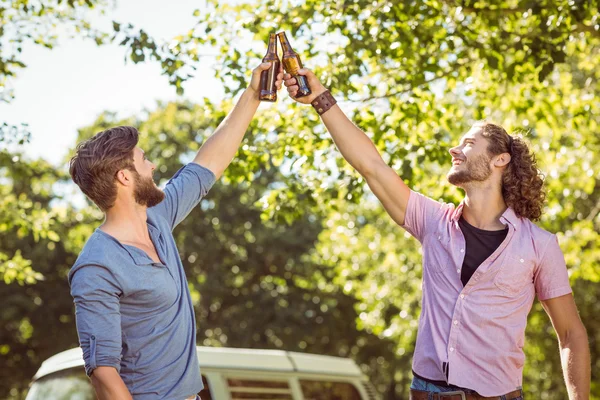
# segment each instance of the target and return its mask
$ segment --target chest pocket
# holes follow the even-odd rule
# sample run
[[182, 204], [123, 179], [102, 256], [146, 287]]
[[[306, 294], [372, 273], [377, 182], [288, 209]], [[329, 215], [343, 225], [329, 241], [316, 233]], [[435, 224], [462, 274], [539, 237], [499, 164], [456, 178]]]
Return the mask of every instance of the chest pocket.
[[510, 295], [516, 295], [520, 293], [529, 286], [533, 285], [533, 272], [535, 264], [534, 260], [519, 256], [507, 255], [504, 260], [501, 268], [494, 279], [494, 284], [500, 289]]
[[427, 248], [428, 250], [424, 252], [424, 266], [434, 273], [440, 273], [447, 269], [454, 264], [451, 252], [451, 245], [450, 234], [442, 230], [438, 230], [430, 234], [428, 238], [429, 243], [423, 245], [423, 249]]

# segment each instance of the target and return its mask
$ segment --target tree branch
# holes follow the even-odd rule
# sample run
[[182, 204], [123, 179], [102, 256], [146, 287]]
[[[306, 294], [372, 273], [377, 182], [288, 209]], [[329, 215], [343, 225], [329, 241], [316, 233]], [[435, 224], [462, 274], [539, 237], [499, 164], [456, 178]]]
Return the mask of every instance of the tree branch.
[[[345, 101], [358, 103], [363, 102], [379, 99], [388, 98], [400, 95], [411, 91], [415, 89], [423, 86], [446, 77], [455, 71], [457, 65], [454, 66], [440, 75], [436, 76], [433, 78], [422, 82], [415, 85], [409, 82], [406, 82], [405, 85], [410, 85], [403, 89], [384, 94], [385, 95], [375, 95], [367, 97], [362, 99], [356, 100], [347, 100]], [[458, 66], [463, 66], [473, 61], [474, 60], [469, 60], [463, 63], [458, 63], [457, 62]]]

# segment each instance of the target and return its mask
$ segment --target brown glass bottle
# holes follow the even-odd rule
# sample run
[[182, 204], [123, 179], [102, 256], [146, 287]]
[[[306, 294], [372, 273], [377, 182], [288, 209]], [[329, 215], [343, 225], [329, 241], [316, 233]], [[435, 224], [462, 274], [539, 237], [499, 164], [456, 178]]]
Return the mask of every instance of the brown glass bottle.
[[298, 75], [298, 70], [303, 68], [302, 63], [297, 53], [292, 48], [286, 36], [285, 32], [279, 32], [277, 35], [281, 44], [283, 52], [282, 59], [283, 65], [286, 72], [296, 78], [298, 89], [297, 93], [295, 97], [298, 98], [306, 96], [312, 93], [309, 87], [306, 77], [302, 75]]
[[267, 52], [261, 62], [270, 62], [271, 64], [269, 69], [261, 72], [259, 98], [262, 101], [276, 102], [277, 98], [277, 88], [275, 84], [280, 67], [281, 62], [277, 54], [277, 47], [276, 34], [272, 33], [269, 37], [269, 42]]

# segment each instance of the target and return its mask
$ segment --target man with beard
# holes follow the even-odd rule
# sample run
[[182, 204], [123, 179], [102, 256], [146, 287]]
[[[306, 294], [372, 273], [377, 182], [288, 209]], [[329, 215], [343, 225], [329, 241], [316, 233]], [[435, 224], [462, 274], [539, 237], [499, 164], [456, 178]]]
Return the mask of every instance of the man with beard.
[[[565, 262], [555, 236], [536, 226], [533, 222], [541, 217], [544, 198], [543, 179], [525, 142], [508, 134], [502, 127], [486, 122], [477, 122], [450, 151], [453, 162], [447, 180], [465, 191], [465, 199], [458, 205], [438, 202], [411, 190], [383, 160], [369, 138], [346, 117], [330, 94], [311, 71], [305, 69], [299, 72], [307, 77], [312, 94], [295, 100], [315, 107], [343, 156], [364, 178], [391, 217], [423, 244], [423, 290], [422, 307], [413, 362], [413, 381], [411, 385], [411, 400], [446, 399], [522, 399], [523, 346], [527, 318], [536, 294], [550, 317], [559, 339], [560, 352], [567, 389], [571, 399], [588, 399], [590, 388], [590, 358], [586, 331], [579, 317], [571, 291]], [[285, 73], [284, 83], [293, 98], [298, 90], [296, 79]]]
[[[271, 64], [263, 63], [253, 71], [251, 82], [231, 112], [201, 147], [193, 161], [180, 169], [161, 192], [151, 177], [156, 166], [147, 159], [143, 150], [138, 147], [138, 131], [132, 127], [121, 126], [106, 130], [79, 144], [70, 164], [70, 173], [75, 183], [105, 214], [105, 222], [90, 236], [68, 276], [75, 305], [77, 328], [86, 370], [100, 400], [141, 399], [196, 399], [203, 386], [196, 353], [196, 329], [195, 316], [184, 270], [171, 232], [201, 200], [231, 161], [260, 102], [258, 96], [261, 71], [268, 69]], [[279, 72], [276, 84], [280, 89], [283, 75]]]

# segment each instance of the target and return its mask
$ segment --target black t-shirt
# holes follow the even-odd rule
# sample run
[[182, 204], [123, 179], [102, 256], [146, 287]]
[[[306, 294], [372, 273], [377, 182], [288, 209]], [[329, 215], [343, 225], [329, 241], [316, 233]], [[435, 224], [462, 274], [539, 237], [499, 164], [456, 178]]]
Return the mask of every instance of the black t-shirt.
[[[466, 246], [465, 256], [461, 272], [461, 280], [464, 286], [466, 284], [482, 262], [486, 260], [500, 245], [506, 237], [508, 232], [508, 227], [502, 230], [494, 231], [483, 230], [475, 227], [467, 223], [461, 215], [459, 221], [459, 225], [465, 238]], [[447, 386], [446, 382], [433, 380], [420, 376], [413, 371], [414, 376], [436, 385]], [[445, 374], [448, 376], [448, 369], [446, 368]]]
[[466, 222], [462, 215], [459, 220], [459, 225], [465, 238], [466, 245], [465, 256], [462, 267], [461, 274], [461, 280], [464, 286], [466, 284], [482, 262], [486, 260], [500, 245], [506, 237], [508, 232], [508, 227], [502, 230], [494, 231], [483, 230], [475, 227]]

